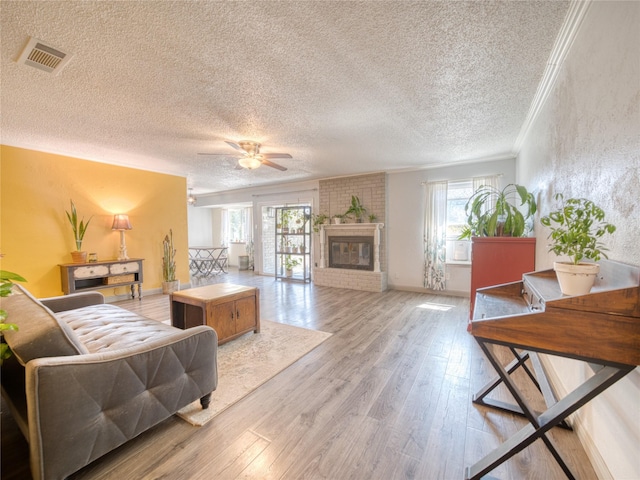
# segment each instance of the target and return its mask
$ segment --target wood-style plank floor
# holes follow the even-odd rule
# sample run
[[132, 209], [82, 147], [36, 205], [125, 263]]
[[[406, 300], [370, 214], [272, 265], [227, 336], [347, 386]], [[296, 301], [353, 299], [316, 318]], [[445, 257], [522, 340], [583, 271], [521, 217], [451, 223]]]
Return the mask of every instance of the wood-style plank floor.
[[[514, 415], [474, 405], [470, 397], [494, 375], [466, 327], [469, 304], [467, 299], [399, 291], [371, 293], [316, 286], [234, 271], [215, 280], [260, 287], [261, 293], [261, 318], [333, 333], [327, 341], [204, 426], [194, 427], [174, 416], [74, 474], [71, 479], [296, 479], [463, 479], [465, 467], [470, 466], [527, 423]], [[566, 479], [542, 442], [538, 441], [492, 472], [488, 478], [511, 479]], [[4, 406], [2, 414], [2, 479], [29, 478], [27, 445]], [[552, 438], [579, 478], [597, 478], [575, 433], [554, 428]], [[159, 320], [169, 319], [169, 297], [156, 294], [139, 300], [119, 302], [119, 305]]]

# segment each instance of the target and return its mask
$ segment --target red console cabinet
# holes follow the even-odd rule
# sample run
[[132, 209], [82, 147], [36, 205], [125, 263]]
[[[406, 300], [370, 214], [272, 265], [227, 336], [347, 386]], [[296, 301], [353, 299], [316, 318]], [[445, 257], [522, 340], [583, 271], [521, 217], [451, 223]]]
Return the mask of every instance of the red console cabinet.
[[535, 251], [536, 237], [472, 237], [472, 244], [471, 282], [470, 303], [470, 320], [473, 316], [476, 290], [485, 287], [522, 280], [522, 274], [535, 271]]

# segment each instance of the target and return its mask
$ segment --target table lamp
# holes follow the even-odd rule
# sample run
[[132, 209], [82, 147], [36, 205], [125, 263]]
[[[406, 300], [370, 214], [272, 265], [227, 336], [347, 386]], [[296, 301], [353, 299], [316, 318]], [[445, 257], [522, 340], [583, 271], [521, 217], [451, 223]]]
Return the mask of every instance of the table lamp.
[[125, 236], [124, 234], [125, 230], [131, 230], [132, 228], [130, 223], [128, 215], [124, 214], [115, 214], [112, 227], [112, 230], [116, 230], [120, 231], [120, 248], [118, 258], [118, 260], [125, 260], [129, 259], [125, 242]]

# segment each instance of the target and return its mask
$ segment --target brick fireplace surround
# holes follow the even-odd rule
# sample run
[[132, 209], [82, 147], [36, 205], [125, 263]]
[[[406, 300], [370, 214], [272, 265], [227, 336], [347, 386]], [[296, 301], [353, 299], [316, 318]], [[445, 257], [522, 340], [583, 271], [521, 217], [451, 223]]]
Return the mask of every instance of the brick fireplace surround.
[[[367, 175], [321, 180], [319, 187], [320, 207], [319, 211], [330, 216], [345, 212], [351, 201], [351, 195], [357, 195], [369, 213], [375, 214], [379, 223], [350, 223], [338, 225], [325, 225], [316, 240], [320, 247], [316, 252], [318, 261], [313, 271], [313, 282], [318, 285], [373, 292], [387, 291], [386, 252], [386, 233], [384, 229], [386, 214], [386, 173], [376, 173]], [[327, 236], [374, 236], [374, 271], [370, 271], [328, 267], [329, 257]]]

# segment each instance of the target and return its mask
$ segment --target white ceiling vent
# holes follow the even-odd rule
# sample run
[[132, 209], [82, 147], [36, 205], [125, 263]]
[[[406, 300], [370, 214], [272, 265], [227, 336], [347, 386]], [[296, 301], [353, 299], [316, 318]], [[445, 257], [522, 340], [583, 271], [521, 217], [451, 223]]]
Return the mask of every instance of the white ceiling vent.
[[31, 37], [25, 48], [18, 59], [16, 63], [32, 66], [50, 73], [58, 74], [70, 60], [72, 56], [46, 44], [38, 39]]

